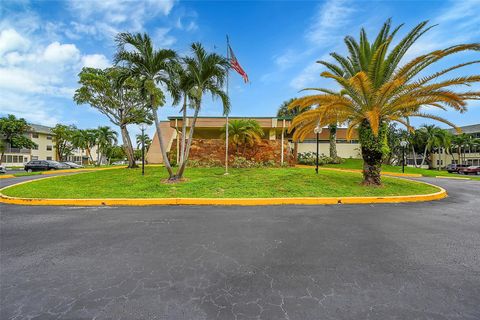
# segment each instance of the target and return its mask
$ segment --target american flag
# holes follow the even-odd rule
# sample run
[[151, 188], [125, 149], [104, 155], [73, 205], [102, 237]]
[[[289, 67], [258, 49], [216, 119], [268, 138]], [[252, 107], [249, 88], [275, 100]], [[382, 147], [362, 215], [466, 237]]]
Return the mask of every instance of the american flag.
[[245, 83], [246, 83], [249, 81], [248, 76], [241, 66], [240, 65], [233, 52], [233, 51], [229, 44], [228, 46], [230, 57], [230, 61], [231, 67], [241, 75]]

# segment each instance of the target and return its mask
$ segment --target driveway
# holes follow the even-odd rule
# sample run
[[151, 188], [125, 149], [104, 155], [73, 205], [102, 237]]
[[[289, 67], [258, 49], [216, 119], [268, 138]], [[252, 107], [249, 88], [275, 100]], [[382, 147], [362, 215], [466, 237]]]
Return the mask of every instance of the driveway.
[[1, 206], [0, 319], [330, 319], [480, 319], [480, 181], [425, 180], [446, 187], [450, 197], [440, 201], [424, 203], [370, 205], [246, 207], [104, 207], [98, 208]]

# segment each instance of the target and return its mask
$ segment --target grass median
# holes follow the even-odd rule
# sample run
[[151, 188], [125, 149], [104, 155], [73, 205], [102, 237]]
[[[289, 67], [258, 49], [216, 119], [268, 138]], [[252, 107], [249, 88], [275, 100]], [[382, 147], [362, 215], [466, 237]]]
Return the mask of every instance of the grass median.
[[[454, 173], [449, 173], [444, 170], [426, 169], [411, 167], [405, 167], [405, 173], [410, 174], [420, 174], [426, 177], [433, 177], [440, 176], [454, 178], [458, 177], [467, 178], [474, 180], [480, 180], [480, 176], [470, 175], [461, 175]], [[360, 159], [344, 159], [345, 161], [340, 164], [328, 164], [324, 167], [343, 169], [350, 169], [361, 170], [363, 167], [363, 161]], [[402, 173], [402, 166], [396, 166], [382, 164], [382, 172]]]
[[224, 175], [224, 168], [188, 168], [186, 174], [186, 180], [175, 184], [165, 183], [166, 171], [163, 167], [147, 167], [144, 177], [139, 169], [127, 169], [109, 170], [83, 173], [40, 180], [7, 188], [1, 192], [9, 196], [31, 198], [54, 198], [58, 199], [67, 198], [71, 199], [90, 198], [269, 198], [292, 197], [326, 197], [349, 196], [389, 196], [427, 194], [439, 191], [436, 187], [413, 181], [386, 177], [382, 178], [384, 185], [380, 187], [365, 187], [360, 184], [362, 180], [361, 174], [355, 173], [321, 170], [317, 176], [312, 169], [296, 168], [272, 168], [230, 169], [230, 175]]

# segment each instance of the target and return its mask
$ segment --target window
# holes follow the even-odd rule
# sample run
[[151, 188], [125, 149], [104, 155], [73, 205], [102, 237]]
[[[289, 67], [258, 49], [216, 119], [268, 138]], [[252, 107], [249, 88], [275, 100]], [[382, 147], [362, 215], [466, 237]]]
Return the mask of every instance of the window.
[[48, 140], [52, 140], [52, 136], [51, 135], [47, 135], [46, 139]]
[[47, 151], [51, 151], [52, 150], [52, 146], [51, 145], [47, 145], [46, 148]]
[[32, 156], [31, 159], [34, 160], [38, 160], [38, 156]]
[[47, 156], [46, 159], [47, 160], [52, 160], [52, 157], [51, 156]]
[[34, 150], [38, 150], [38, 146], [39, 145], [35, 144], [32, 149]]
[[32, 138], [39, 138], [39, 137], [38, 133], [32, 133]]

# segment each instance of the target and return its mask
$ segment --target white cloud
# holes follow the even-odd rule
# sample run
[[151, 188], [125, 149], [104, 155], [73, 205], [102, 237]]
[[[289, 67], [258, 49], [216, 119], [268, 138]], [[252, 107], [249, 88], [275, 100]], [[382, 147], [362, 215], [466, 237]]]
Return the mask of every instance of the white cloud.
[[13, 114], [18, 117], [23, 117], [29, 122], [43, 125], [52, 126], [60, 122], [58, 117], [59, 111], [52, 106], [47, 106], [39, 96], [19, 95], [8, 92], [3, 92], [0, 96], [0, 108], [3, 114]]
[[108, 67], [112, 65], [111, 64], [107, 58], [102, 54], [93, 54], [91, 55], [86, 55], [82, 57], [82, 66], [87, 67], [95, 68], [99, 68], [103, 69]]
[[97, 37], [105, 37], [110, 38], [119, 31], [126, 30], [133, 32], [138, 32], [144, 30], [144, 24], [150, 20], [168, 16], [175, 4], [176, 0], [147, 0], [141, 1], [119, 0], [88, 1], [80, 0], [73, 0], [69, 2], [69, 9], [76, 18], [72, 25], [72, 30], [69, 30], [68, 36], [74, 38], [80, 34], [86, 34], [93, 35]]
[[352, 3], [348, 0], [327, 0], [320, 8], [312, 20], [313, 22], [306, 34], [307, 40], [318, 45], [325, 45], [325, 42], [328, 42], [338, 37], [337, 31], [350, 22], [350, 18], [355, 11]]
[[30, 42], [16, 31], [15, 29], [9, 28], [10, 29], [5, 29], [0, 32], [0, 56], [5, 53], [12, 51], [23, 51], [29, 48]]
[[157, 28], [154, 33], [154, 36], [153, 36], [155, 44], [162, 48], [169, 47], [175, 43], [176, 42], [176, 38], [168, 34], [170, 32], [170, 28]]
[[78, 60], [80, 56], [80, 52], [77, 47], [73, 44], [61, 44], [58, 42], [53, 42], [47, 46], [43, 54], [44, 61], [55, 63], [64, 63], [73, 62]]

